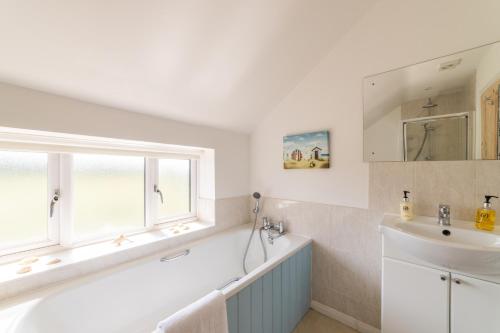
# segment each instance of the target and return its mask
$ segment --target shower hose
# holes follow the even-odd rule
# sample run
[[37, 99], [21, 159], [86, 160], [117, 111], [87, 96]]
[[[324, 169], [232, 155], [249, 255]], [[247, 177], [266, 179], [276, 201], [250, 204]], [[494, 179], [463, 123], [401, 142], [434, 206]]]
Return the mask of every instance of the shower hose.
[[[253, 213], [255, 214], [254, 223], [252, 229], [246, 248], [243, 260], [243, 269], [245, 274], [248, 274], [248, 271], [246, 263], [250, 245], [256, 228], [258, 216], [258, 210]], [[264, 254], [264, 262], [268, 261], [267, 260], [267, 252], [262, 236], [262, 228], [260, 228], [259, 231], [259, 236], [261, 244]]]

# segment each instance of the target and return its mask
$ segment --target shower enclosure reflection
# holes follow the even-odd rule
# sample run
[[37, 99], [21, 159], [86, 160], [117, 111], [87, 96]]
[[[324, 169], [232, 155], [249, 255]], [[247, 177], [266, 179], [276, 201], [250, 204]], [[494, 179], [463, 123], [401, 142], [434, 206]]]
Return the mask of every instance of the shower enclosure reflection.
[[431, 117], [403, 121], [404, 139], [404, 161], [410, 161], [454, 160], [466, 160], [468, 152], [468, 114], [459, 114], [455, 115]]
[[363, 94], [364, 100], [364, 161], [435, 161], [481, 159], [500, 159], [499, 135], [500, 42], [488, 45], [365, 78]]

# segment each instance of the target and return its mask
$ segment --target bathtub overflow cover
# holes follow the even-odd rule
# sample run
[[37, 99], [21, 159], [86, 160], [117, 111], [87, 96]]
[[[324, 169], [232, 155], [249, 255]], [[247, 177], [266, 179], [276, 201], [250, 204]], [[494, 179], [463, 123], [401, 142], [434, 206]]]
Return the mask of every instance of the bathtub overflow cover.
[[442, 231], [442, 234], [445, 236], [450, 236], [451, 234], [452, 233], [448, 230], [446, 229]]

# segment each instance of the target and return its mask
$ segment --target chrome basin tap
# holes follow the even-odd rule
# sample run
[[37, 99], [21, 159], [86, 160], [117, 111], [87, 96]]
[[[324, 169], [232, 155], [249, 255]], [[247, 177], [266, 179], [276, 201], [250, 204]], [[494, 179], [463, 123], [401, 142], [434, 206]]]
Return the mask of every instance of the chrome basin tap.
[[439, 204], [438, 217], [438, 224], [442, 226], [450, 226], [451, 224], [450, 220], [451, 210], [450, 206], [446, 204]]

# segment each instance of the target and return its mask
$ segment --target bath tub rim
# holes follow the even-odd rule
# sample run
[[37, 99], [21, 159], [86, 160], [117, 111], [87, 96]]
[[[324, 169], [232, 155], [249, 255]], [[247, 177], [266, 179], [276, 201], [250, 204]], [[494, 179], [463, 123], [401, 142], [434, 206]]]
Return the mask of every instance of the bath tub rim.
[[[77, 287], [120, 272], [135, 266], [143, 264], [153, 260], [160, 260], [162, 257], [172, 255], [181, 251], [195, 247], [201, 244], [241, 230], [251, 230], [252, 222], [238, 226], [229, 228], [223, 231], [161, 251], [122, 263], [113, 265], [99, 272], [94, 272], [78, 277], [52, 283], [34, 290], [29, 290], [13, 297], [0, 300], [0, 328], [6, 328], [8, 333], [12, 333], [12, 329], [15, 329], [20, 322], [29, 314], [32, 309], [49, 297], [54, 296], [63, 292], [69, 288]], [[248, 274], [242, 277], [237, 281], [225, 287], [221, 291], [227, 299], [233, 296], [270, 271], [297, 253], [308, 245], [312, 243], [312, 238], [291, 233], [286, 234], [297, 242], [292, 245], [292, 249], [288, 249], [284, 254], [271, 259], [257, 267]], [[5, 319], [6, 326], [2, 326]], [[10, 316], [9, 312], [14, 312]]]

